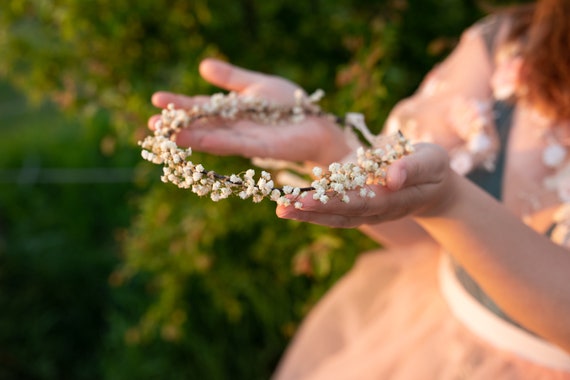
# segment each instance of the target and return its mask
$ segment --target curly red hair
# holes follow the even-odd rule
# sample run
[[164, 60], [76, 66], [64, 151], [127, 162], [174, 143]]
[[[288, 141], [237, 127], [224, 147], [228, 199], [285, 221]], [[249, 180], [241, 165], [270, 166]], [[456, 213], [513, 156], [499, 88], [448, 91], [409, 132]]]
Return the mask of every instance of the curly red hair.
[[511, 29], [510, 39], [520, 39], [524, 41], [521, 53], [524, 59], [523, 70], [523, 79], [525, 83], [525, 92], [521, 95], [523, 99], [534, 104], [545, 114], [557, 120], [570, 120], [570, 0], [539, 0], [536, 4], [529, 6], [523, 6], [512, 12], [514, 22]]

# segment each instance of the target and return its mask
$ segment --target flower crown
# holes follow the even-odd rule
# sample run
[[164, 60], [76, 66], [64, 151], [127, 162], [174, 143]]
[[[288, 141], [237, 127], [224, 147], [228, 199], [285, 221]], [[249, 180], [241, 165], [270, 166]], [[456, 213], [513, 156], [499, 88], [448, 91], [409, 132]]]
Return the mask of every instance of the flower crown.
[[[144, 160], [163, 166], [162, 182], [172, 182], [180, 188], [188, 189], [200, 196], [209, 195], [212, 200], [216, 201], [236, 195], [243, 199], [251, 198], [255, 203], [267, 198], [281, 205], [293, 205], [298, 208], [302, 207], [302, 200], [309, 192], [313, 192], [312, 197], [325, 203], [333, 196], [339, 196], [343, 202], [350, 202], [347, 191], [358, 189], [361, 197], [374, 197], [375, 194], [368, 185], [377, 184], [385, 185], [387, 167], [394, 161], [412, 152], [413, 148], [408, 140], [400, 133], [389, 136], [375, 136], [370, 133], [361, 114], [351, 113], [342, 118], [323, 112], [317, 103], [324, 95], [320, 90], [309, 96], [300, 91], [295, 94], [295, 102], [293, 106], [280, 106], [263, 99], [239, 95], [235, 92], [213, 94], [205, 104], [196, 105], [190, 109], [177, 109], [171, 104], [162, 111], [161, 119], [156, 124], [154, 134], [139, 142]], [[219, 174], [189, 160], [192, 153], [192, 148], [181, 149], [174, 141], [176, 134], [196, 121], [209, 118], [220, 118], [228, 120], [246, 119], [263, 124], [282, 124], [299, 122], [309, 116], [332, 117], [340, 124], [352, 130], [357, 129], [371, 146], [367, 148], [358, 148], [356, 153], [357, 163], [331, 163], [326, 171], [316, 166], [312, 171], [314, 179], [311, 185], [307, 187], [284, 186], [277, 187], [268, 172], [264, 171], [256, 178], [254, 169], [249, 169], [242, 173], [227, 175]]]

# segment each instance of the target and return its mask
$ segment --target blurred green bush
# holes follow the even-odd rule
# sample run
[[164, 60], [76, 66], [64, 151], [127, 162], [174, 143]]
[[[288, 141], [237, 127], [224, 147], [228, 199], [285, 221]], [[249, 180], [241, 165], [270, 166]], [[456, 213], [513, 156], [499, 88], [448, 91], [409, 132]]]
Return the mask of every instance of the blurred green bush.
[[[0, 75], [37, 105], [38, 120], [30, 115], [3, 118], [0, 158], [4, 170], [30, 166], [132, 168], [132, 180], [124, 183], [43, 183], [39, 181], [0, 183], [0, 378], [13, 379], [267, 379], [299, 322], [321, 295], [350, 267], [357, 254], [376, 245], [355, 231], [335, 231], [275, 219], [273, 204], [231, 200], [215, 203], [159, 182], [159, 171], [140, 161], [136, 141], [146, 134], [145, 121], [154, 111], [148, 102], [153, 91], [164, 89], [192, 94], [218, 91], [197, 77], [197, 66], [203, 57], [216, 56], [249, 68], [288, 77], [311, 91], [321, 87], [327, 94], [322, 106], [340, 115], [348, 111], [364, 111], [371, 127], [378, 132], [391, 106], [414, 89], [425, 72], [450, 51], [462, 30], [481, 16], [475, 0], [296, 1], [154, 0], [10, 0], [0, 8]], [[230, 173], [251, 166], [246, 160], [199, 155], [195, 160]], [[5, 104], [17, 99], [9, 88], [0, 89]], [[63, 115], [56, 113], [46, 102], [57, 105]]]

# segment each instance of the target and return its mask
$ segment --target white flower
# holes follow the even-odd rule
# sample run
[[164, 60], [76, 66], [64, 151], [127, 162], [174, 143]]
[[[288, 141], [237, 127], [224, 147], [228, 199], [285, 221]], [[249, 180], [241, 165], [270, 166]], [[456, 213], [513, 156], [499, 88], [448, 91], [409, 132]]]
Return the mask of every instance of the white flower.
[[338, 193], [341, 193], [345, 191], [345, 186], [343, 184], [339, 183], [332, 183], [331, 186], [332, 190]]
[[341, 169], [341, 167], [340, 163], [334, 162], [329, 165], [329, 171], [333, 173], [336, 172]]
[[544, 149], [542, 157], [542, 161], [547, 167], [554, 168], [558, 166], [564, 162], [567, 153], [565, 148], [561, 145], [557, 143], [554, 143], [549, 145]]
[[203, 176], [202, 172], [196, 171], [195, 171], [192, 176], [193, 181], [199, 181], [202, 177]]
[[467, 152], [462, 150], [457, 151], [452, 153], [450, 159], [450, 166], [457, 174], [463, 175], [469, 172], [473, 167], [473, 160], [471, 155]]
[[499, 54], [499, 61], [491, 79], [491, 84], [493, 92], [495, 98], [501, 100], [507, 99], [515, 94], [520, 85], [520, 74], [523, 63], [521, 56], [506, 56], [511, 53], [506, 51], [503, 55]]
[[564, 176], [560, 178], [559, 178], [557, 182], [557, 192], [559, 197], [562, 201], [566, 203], [570, 203], [570, 176]]
[[325, 94], [323, 90], [321, 89], [317, 89], [314, 93], [309, 96], [309, 101], [313, 103], [315, 103], [319, 101], [323, 98]]
[[273, 189], [270, 194], [270, 200], [275, 201], [276, 203], [281, 196], [281, 192], [278, 190], [277, 189]]
[[277, 204], [280, 205], [285, 206], [289, 206], [291, 203], [290, 199], [285, 197], [281, 197], [277, 200]]
[[491, 139], [487, 134], [481, 132], [473, 135], [469, 140], [467, 145], [469, 150], [474, 153], [482, 153], [490, 149], [492, 144]]
[[253, 179], [253, 178], [255, 175], [255, 171], [252, 169], [248, 169], [245, 174], [244, 177], [247, 179]]

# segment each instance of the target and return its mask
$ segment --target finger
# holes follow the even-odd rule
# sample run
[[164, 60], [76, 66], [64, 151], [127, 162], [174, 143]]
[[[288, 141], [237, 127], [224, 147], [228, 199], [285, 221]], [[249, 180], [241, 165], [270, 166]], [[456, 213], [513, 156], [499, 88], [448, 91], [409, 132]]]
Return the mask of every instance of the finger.
[[211, 125], [206, 128], [191, 128], [181, 131], [176, 138], [177, 144], [184, 146], [190, 146], [195, 150], [223, 156], [232, 155], [240, 155], [246, 157], [266, 157], [273, 156], [271, 150], [264, 139], [260, 139], [252, 138], [251, 134], [247, 132], [247, 122], [242, 123], [238, 122], [231, 127], [217, 126]]
[[399, 194], [390, 192], [371, 198], [363, 198], [352, 192], [350, 202], [346, 203], [337, 198], [331, 198], [324, 204], [318, 200], [314, 200], [307, 197], [301, 200], [302, 205], [298, 208], [291, 206], [280, 206], [276, 212], [279, 217], [335, 227], [348, 228], [356, 227], [365, 224], [374, 224], [399, 219], [411, 213], [417, 207], [413, 200], [419, 196], [414, 194], [415, 188], [403, 189]]
[[210, 98], [207, 96], [194, 96], [192, 97], [184, 95], [167, 92], [160, 91], [153, 94], [151, 100], [152, 104], [157, 107], [162, 108], [166, 108], [169, 104], [173, 104], [175, 108], [184, 108], [189, 109], [196, 105], [200, 105], [204, 104], [209, 101]]
[[264, 79], [267, 75], [241, 68], [219, 60], [209, 58], [202, 61], [199, 67], [199, 71], [203, 78], [209, 82], [219, 87], [233, 91], [241, 91], [247, 87]]
[[156, 124], [161, 118], [161, 116], [159, 115], [154, 115], [150, 117], [148, 121], [148, 128], [152, 130], [155, 130], [156, 126]]
[[435, 184], [441, 182], [446, 175], [449, 164], [448, 156], [445, 150], [439, 146], [434, 144], [417, 144], [413, 153], [398, 160], [392, 163], [388, 169], [386, 178], [387, 188], [393, 191], [408, 187], [425, 184]]
[[311, 223], [336, 228], [353, 228], [368, 223], [363, 217], [354, 217], [345, 215], [333, 214], [326, 214], [315, 212], [310, 212], [298, 210], [291, 206], [278, 206], [276, 209], [276, 213], [279, 218]]
[[375, 197], [361, 196], [359, 190], [348, 191], [347, 194], [349, 198], [348, 202], [344, 201], [340, 195], [329, 194], [327, 201], [323, 203], [320, 199], [313, 198], [314, 193], [308, 193], [306, 196], [299, 200], [302, 205], [296, 212], [307, 212], [319, 214], [337, 214], [349, 217], [368, 217], [383, 214], [392, 200], [391, 196], [392, 192], [380, 185], [376, 185], [367, 187], [375, 193]]

